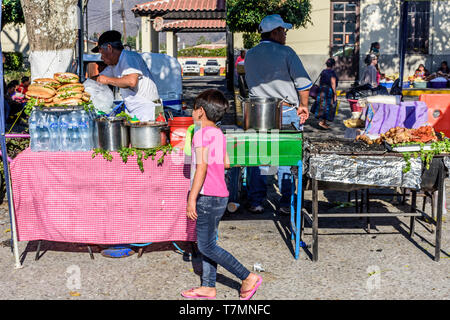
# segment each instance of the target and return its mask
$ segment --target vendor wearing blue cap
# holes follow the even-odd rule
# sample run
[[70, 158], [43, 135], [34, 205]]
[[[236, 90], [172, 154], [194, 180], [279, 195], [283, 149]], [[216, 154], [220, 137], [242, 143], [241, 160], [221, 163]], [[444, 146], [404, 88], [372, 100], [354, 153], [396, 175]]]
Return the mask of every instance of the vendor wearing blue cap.
[[98, 45], [90, 51], [101, 54], [101, 58], [107, 66], [96, 78], [96, 81], [102, 84], [115, 86], [120, 88], [120, 92], [124, 100], [128, 113], [132, 116], [136, 116], [139, 120], [144, 121], [155, 120], [155, 105], [154, 101], [159, 99], [157, 88], [147, 65], [141, 56], [136, 52], [125, 50], [121, 40], [121, 33], [115, 30], [111, 30], [103, 33], [99, 38]]
[[[261, 34], [261, 42], [247, 52], [245, 60], [245, 77], [250, 97], [256, 97], [269, 98], [273, 97], [283, 99], [287, 97], [287, 102], [299, 108], [296, 109], [288, 106], [283, 107], [283, 124], [298, 123], [302, 124], [309, 118], [308, 101], [309, 93], [312, 83], [297, 53], [291, 48], [285, 45], [287, 31], [292, 28], [291, 24], [284, 22], [280, 15], [274, 14], [262, 19], [258, 29]], [[256, 213], [263, 212], [262, 204], [266, 195], [266, 179], [261, 174], [259, 167], [249, 167], [247, 173], [249, 179], [248, 188], [248, 197], [250, 201], [250, 211]], [[279, 212], [285, 214], [290, 214], [291, 178], [290, 167], [278, 167], [278, 186], [282, 195]]]

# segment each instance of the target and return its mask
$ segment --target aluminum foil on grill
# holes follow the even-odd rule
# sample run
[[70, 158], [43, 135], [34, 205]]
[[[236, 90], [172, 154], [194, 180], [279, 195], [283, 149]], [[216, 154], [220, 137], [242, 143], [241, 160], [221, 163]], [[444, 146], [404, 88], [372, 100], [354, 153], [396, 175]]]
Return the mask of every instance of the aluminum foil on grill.
[[321, 181], [360, 185], [383, 187], [399, 187], [415, 189], [420, 189], [421, 185], [422, 163], [420, 158], [410, 160], [411, 166], [409, 171], [404, 174], [403, 169], [407, 166], [403, 157], [389, 156], [350, 156], [330, 154], [311, 154], [309, 158], [308, 169], [308, 177]]
[[449, 176], [450, 174], [450, 157], [444, 157], [444, 164], [448, 170], [449, 172]]

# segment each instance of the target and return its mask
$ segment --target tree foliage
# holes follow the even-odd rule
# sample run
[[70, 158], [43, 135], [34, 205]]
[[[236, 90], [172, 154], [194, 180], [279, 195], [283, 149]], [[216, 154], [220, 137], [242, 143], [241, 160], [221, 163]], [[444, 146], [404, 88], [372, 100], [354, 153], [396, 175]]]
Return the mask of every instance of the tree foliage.
[[192, 47], [188, 48], [182, 49], [178, 51], [178, 56], [191, 57], [225, 57], [226, 55], [226, 48], [213, 49], [197, 48]]
[[7, 24], [11, 23], [18, 24], [24, 23], [24, 17], [20, 0], [2, 0], [2, 16], [1, 27], [3, 30], [3, 27]]
[[305, 27], [307, 23], [312, 23], [310, 15], [311, 9], [311, 5], [310, 0], [227, 0], [227, 15], [226, 22], [231, 32], [243, 32], [250, 33], [257, 32], [260, 21], [267, 15], [274, 14], [280, 14], [284, 21], [292, 24], [294, 28]]

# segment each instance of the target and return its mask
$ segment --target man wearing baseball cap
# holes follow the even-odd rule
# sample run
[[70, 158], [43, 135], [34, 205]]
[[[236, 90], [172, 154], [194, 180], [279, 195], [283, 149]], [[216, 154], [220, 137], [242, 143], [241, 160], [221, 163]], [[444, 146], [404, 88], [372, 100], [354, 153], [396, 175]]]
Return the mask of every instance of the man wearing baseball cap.
[[101, 58], [107, 66], [99, 75], [95, 77], [97, 82], [102, 84], [115, 86], [120, 88], [120, 92], [126, 105], [126, 109], [130, 116], [135, 116], [142, 121], [150, 121], [155, 119], [155, 105], [154, 101], [159, 99], [157, 88], [154, 80], [143, 58], [136, 52], [125, 50], [121, 40], [121, 33], [114, 30], [103, 32], [99, 38], [98, 45], [90, 51], [101, 54]]
[[[299, 57], [293, 49], [285, 45], [287, 31], [292, 28], [291, 24], [284, 22], [280, 15], [275, 14], [264, 17], [260, 23], [258, 30], [261, 34], [261, 42], [247, 52], [245, 62], [245, 77], [250, 97], [259, 97], [268, 98], [273, 97], [282, 99], [287, 98], [287, 102], [291, 105], [298, 107], [297, 109], [287, 105], [283, 107], [283, 124], [288, 125], [293, 122], [302, 124], [309, 118], [308, 101], [309, 93], [312, 83]], [[259, 167], [249, 167], [247, 173], [249, 179], [248, 188], [248, 197], [250, 201], [249, 211], [261, 214], [264, 210], [262, 204], [266, 195], [266, 177], [262, 174]], [[280, 201], [279, 214], [290, 214], [291, 178], [290, 167], [278, 167], [278, 185], [282, 196]]]

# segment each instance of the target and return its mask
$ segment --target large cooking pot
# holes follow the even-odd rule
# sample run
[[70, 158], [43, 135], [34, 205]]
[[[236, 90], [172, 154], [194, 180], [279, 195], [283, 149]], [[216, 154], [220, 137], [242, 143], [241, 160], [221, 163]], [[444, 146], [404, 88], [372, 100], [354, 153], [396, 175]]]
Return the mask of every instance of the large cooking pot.
[[125, 119], [120, 117], [103, 117], [95, 119], [97, 130], [97, 144], [99, 148], [110, 151], [116, 151], [124, 147], [128, 147], [130, 142], [129, 132], [129, 128], [125, 124]]
[[167, 144], [167, 140], [168, 126], [166, 122], [147, 121], [143, 122], [135, 123], [130, 123], [126, 124], [130, 127], [130, 138], [131, 146], [137, 148], [147, 149], [165, 145]]
[[277, 129], [281, 129], [282, 125], [282, 103], [285, 99], [273, 98], [268, 98], [253, 97], [245, 99], [240, 98], [243, 109], [243, 122], [244, 130], [251, 129], [260, 130]]

